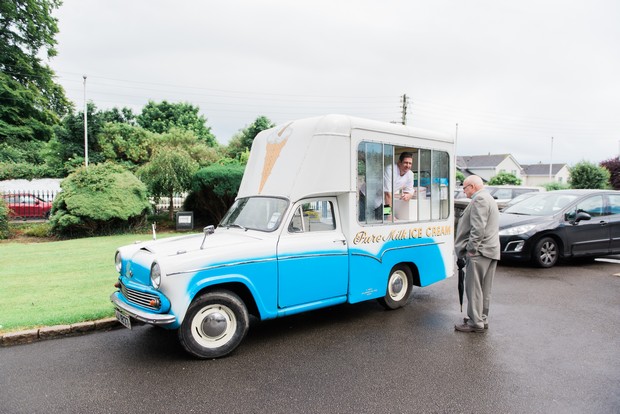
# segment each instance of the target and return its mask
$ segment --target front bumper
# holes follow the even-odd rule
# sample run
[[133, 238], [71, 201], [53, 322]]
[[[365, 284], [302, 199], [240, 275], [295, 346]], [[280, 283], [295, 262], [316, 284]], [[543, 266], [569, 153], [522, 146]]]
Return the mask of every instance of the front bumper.
[[127, 315], [137, 320], [154, 325], [166, 325], [176, 323], [176, 318], [174, 315], [166, 314], [156, 314], [139, 309], [124, 302], [119, 296], [119, 292], [114, 292], [110, 297], [111, 301], [118, 310]]

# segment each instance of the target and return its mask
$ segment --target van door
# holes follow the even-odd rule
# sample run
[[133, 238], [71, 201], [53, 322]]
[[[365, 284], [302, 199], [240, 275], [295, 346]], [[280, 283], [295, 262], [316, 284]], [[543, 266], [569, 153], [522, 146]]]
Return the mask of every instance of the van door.
[[322, 198], [302, 200], [294, 205], [293, 214], [289, 222], [284, 228], [279, 240], [277, 252], [278, 260], [278, 306], [283, 308], [347, 295], [348, 286], [348, 247], [340, 224], [336, 198]]

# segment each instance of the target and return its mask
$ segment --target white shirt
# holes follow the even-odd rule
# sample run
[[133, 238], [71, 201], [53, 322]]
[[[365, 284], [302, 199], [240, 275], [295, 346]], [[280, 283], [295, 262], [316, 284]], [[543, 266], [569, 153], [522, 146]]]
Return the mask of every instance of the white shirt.
[[[398, 194], [402, 190], [403, 193], [414, 193], [413, 182], [413, 173], [410, 169], [403, 175], [400, 174], [400, 170], [397, 164], [395, 162], [391, 167], [389, 166], [385, 169], [384, 176], [384, 192], [390, 192], [393, 190], [393, 194]], [[392, 172], [396, 172], [395, 174]]]

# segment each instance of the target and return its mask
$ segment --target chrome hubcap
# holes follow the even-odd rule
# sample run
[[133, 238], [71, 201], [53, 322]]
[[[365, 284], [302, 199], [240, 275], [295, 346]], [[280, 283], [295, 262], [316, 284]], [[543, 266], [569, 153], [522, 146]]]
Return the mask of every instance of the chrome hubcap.
[[218, 312], [213, 312], [206, 317], [203, 321], [202, 326], [202, 330], [207, 336], [212, 337], [218, 337], [223, 334], [226, 330], [227, 326], [227, 321], [225, 317], [222, 313]]

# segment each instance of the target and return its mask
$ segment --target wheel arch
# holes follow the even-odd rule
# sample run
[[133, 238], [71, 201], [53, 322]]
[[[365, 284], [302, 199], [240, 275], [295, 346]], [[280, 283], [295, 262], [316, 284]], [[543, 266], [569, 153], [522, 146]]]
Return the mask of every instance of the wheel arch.
[[192, 301], [196, 298], [213, 291], [224, 290], [229, 291], [237, 295], [244, 303], [247, 309], [248, 313], [261, 319], [261, 315], [256, 302], [254, 296], [248, 287], [244, 284], [240, 282], [225, 282], [223, 283], [209, 285], [202, 288], [193, 296]]
[[537, 244], [540, 240], [546, 237], [550, 238], [554, 240], [558, 247], [559, 257], [564, 258], [570, 255], [570, 252], [566, 252], [565, 248], [565, 244], [563, 242], [562, 238], [557, 234], [553, 232], [543, 232], [538, 234], [533, 238], [531, 240], [531, 245], [530, 252], [533, 253], [533, 250]]
[[403, 266], [407, 267], [410, 271], [412, 276], [412, 283], [414, 286], [421, 287], [420, 275], [419, 270], [416, 264], [412, 262], [402, 262], [394, 264], [390, 270], [390, 275], [394, 270], [395, 268], [399, 266]]

